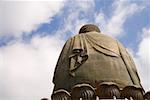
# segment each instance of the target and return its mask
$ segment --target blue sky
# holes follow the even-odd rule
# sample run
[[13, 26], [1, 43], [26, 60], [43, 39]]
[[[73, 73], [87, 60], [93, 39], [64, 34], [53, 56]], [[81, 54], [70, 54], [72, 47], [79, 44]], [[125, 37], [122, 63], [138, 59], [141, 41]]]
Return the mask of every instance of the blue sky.
[[109, 35], [115, 38], [121, 42], [128, 50], [131, 54], [137, 66], [138, 71], [141, 78], [142, 85], [146, 91], [150, 90], [150, 73], [149, 75], [150, 69], [150, 0], [71, 0], [58, 0], [30, 1], [7, 1], [3, 0], [5, 1], [0, 1], [0, 80], [3, 80], [0, 84], [0, 99], [5, 100], [24, 100], [29, 99], [36, 100], [41, 98], [46, 97], [50, 98], [50, 94], [53, 88], [52, 78], [54, 69], [60, 52], [66, 40], [71, 37], [77, 34], [81, 26], [87, 23], [92, 23], [98, 25], [103, 34]]

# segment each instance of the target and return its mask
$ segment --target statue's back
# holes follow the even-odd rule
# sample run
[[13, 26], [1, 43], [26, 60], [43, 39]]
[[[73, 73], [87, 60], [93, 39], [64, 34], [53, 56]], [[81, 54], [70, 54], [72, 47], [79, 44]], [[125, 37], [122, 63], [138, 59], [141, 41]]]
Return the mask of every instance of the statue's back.
[[53, 82], [54, 82], [54, 91], [61, 89], [68, 90], [66, 91], [71, 92], [72, 89], [75, 85], [80, 84], [90, 84], [93, 88], [97, 88], [98, 85], [103, 83], [108, 84], [116, 84], [120, 90], [128, 86], [135, 86], [141, 88], [139, 77], [136, 70], [135, 65], [130, 56], [127, 52], [126, 50], [119, 42], [112, 38], [103, 34], [101, 34], [97, 27], [95, 29], [95, 26], [91, 25], [86, 25], [81, 28], [80, 33], [81, 34], [79, 34], [69, 39], [64, 46], [64, 47], [61, 53], [55, 70]]

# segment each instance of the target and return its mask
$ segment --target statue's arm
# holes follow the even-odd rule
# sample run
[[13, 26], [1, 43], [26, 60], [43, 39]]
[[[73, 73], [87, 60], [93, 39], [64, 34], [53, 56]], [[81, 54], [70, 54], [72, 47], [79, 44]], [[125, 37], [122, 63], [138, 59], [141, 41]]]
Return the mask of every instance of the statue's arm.
[[[72, 39], [67, 40], [66, 43], [64, 44], [63, 48], [60, 54], [54, 71], [53, 83], [55, 83], [56, 78], [59, 75], [63, 73], [60, 73], [60, 70], [65, 69], [65, 68], [62, 67], [66, 67], [66, 65], [61, 65], [64, 64], [64, 62], [67, 62], [67, 60], [70, 59], [68, 58], [70, 51], [71, 48]], [[61, 72], [63, 72], [62, 70]], [[63, 63], [62, 63], [63, 62]]]
[[122, 58], [125, 64], [130, 76], [132, 80], [135, 85], [141, 86], [140, 81], [140, 79], [137, 71], [136, 66], [132, 58], [126, 49], [122, 44], [118, 42], [119, 51]]
[[132, 56], [128, 53], [127, 49], [126, 51], [127, 53], [129, 58], [132, 65], [132, 67], [134, 71], [138, 78], [138, 79], [140, 83], [140, 80], [136, 66], [136, 65], [133, 59], [132, 60]]

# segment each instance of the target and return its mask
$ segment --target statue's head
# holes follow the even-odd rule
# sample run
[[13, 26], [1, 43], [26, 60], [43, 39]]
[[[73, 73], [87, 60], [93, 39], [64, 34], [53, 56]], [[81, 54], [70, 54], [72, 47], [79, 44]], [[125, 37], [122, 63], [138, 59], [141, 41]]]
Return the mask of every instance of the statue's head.
[[100, 30], [96, 25], [92, 24], [87, 24], [83, 26], [82, 26], [79, 31], [79, 34], [83, 33], [92, 32], [93, 31], [100, 32]]

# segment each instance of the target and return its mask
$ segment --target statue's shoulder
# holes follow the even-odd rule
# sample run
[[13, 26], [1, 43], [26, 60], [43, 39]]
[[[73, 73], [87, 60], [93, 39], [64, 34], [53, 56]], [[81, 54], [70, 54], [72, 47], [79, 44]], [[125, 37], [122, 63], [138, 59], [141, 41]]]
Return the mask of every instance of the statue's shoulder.
[[96, 32], [92, 32], [87, 34], [87, 38], [90, 39], [88, 40], [92, 42], [90, 43], [97, 44], [92, 46], [96, 46], [98, 49], [100, 47], [109, 51], [111, 51], [117, 54], [118, 56], [119, 54], [119, 50], [117, 42], [117, 40], [111, 37], [101, 33]]
[[106, 34], [101, 32], [102, 33], [96, 32], [90, 32], [86, 34], [92, 37], [100, 39], [104, 41], [108, 40], [111, 41], [117, 41], [115, 38], [110, 36]]
[[[93, 32], [89, 32], [81, 34], [77, 34], [68, 39], [67, 41], [70, 41], [76, 39], [80, 39], [86, 37], [90, 37], [96, 40], [98, 40], [102, 42], [103, 40], [104, 42], [107, 41], [116, 42], [117, 40], [114, 38], [110, 36], [103, 33], [98, 33], [100, 32], [91, 31]], [[109, 42], [107, 42], [107, 43], [108, 43]]]

